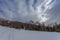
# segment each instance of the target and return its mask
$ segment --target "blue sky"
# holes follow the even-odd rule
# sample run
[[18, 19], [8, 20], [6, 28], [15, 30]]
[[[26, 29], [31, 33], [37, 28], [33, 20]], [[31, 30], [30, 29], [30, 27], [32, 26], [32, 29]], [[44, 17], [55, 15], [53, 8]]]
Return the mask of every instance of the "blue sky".
[[6, 19], [13, 20], [17, 21], [26, 22], [30, 20], [32, 20], [36, 22], [37, 21], [41, 22], [39, 23], [44, 23], [48, 24], [58, 22], [56, 23], [60, 23], [60, 0], [0, 0], [0, 18], [5, 18]]

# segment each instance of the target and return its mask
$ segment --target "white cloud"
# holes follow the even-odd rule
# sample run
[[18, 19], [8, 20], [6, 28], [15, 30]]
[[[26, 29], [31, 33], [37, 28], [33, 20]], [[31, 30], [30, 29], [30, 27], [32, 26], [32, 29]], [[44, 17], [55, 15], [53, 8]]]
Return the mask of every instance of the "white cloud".
[[[49, 18], [50, 17], [46, 17], [50, 14], [45, 13], [53, 7], [53, 5], [52, 5], [54, 1], [52, 3], [52, 0], [44, 0], [41, 4], [37, 6], [37, 10], [36, 10], [38, 17], [38, 18], [40, 21], [41, 22], [46, 22]], [[43, 14], [44, 17], [42, 17]], [[50, 3], [51, 3], [51, 4], [50, 5]], [[46, 16], [46, 14], [47, 14], [47, 15]]]
[[[40, 21], [43, 19], [45, 23], [48, 18], [45, 17], [49, 14], [45, 15], [47, 10], [53, 6], [52, 4], [48, 5], [52, 0], [49, 0], [47, 1], [47, 0], [37, 0], [37, 2], [35, 4], [34, 3], [35, 0], [30, 0], [28, 1], [28, 5], [26, 4], [26, 0], [4, 0], [4, 2], [0, 3], [3, 4], [2, 7], [0, 7], [3, 10], [5, 15], [4, 16], [5, 18], [13, 20], [22, 21], [22, 22], [29, 21], [29, 20]], [[44, 18], [42, 18], [42, 15], [44, 15]], [[33, 8], [35, 7], [36, 9]], [[50, 5], [52, 5], [51, 7]], [[45, 2], [46, 2], [46, 3]], [[53, 3], [53, 2], [52, 2]], [[34, 5], [34, 6], [33, 6]], [[1, 13], [0, 14], [1, 14]], [[3, 14], [2, 14], [3, 15]], [[46, 19], [46, 20], [45, 19]]]

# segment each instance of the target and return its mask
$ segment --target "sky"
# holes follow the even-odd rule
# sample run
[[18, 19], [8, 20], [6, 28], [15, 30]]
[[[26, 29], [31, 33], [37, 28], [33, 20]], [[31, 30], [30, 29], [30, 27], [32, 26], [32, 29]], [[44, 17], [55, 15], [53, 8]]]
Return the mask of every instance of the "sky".
[[0, 0], [0, 18], [4, 18], [9, 20], [13, 20], [23, 22], [27, 22], [31, 20], [33, 20], [35, 23], [37, 21], [41, 23], [51, 24], [52, 23], [57, 23], [55, 22], [60, 23], [60, 0]]

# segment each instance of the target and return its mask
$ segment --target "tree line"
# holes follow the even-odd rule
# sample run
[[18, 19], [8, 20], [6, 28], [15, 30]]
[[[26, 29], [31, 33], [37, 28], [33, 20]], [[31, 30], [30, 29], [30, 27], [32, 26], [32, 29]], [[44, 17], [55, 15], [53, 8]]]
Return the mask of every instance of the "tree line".
[[[33, 23], [24, 23], [16, 21], [3, 20], [0, 20], [0, 25], [4, 27], [6, 27], [4, 26], [17, 29], [21, 29], [30, 30], [38, 31], [42, 31], [55, 32], [60, 32], [60, 24], [54, 23], [56, 24], [52, 26], [50, 25], [46, 26], [43, 22], [43, 24], [38, 23], [40, 24], [37, 25]], [[32, 21], [31, 20], [31, 22], [32, 22]]]

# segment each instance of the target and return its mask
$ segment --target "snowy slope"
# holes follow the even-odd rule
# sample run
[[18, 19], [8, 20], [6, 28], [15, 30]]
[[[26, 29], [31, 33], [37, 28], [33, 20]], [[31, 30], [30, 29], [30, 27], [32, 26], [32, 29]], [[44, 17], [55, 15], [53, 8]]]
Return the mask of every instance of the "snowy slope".
[[19, 30], [11, 28], [4, 27], [0, 26], [0, 40], [60, 40], [60, 33], [52, 32], [42, 32], [40, 31], [41, 32], [37, 31], [33, 31], [23, 30], [21, 29]]

